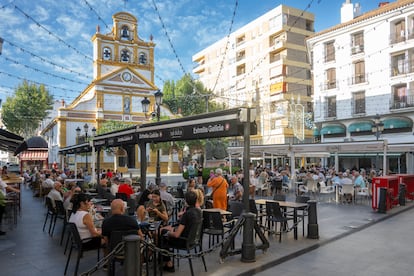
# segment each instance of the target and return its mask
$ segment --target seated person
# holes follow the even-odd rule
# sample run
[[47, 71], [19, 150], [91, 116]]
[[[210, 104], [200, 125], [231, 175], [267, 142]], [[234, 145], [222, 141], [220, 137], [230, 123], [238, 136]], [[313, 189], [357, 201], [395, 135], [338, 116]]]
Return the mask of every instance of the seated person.
[[[111, 237], [111, 233], [114, 231], [121, 231], [136, 230], [139, 236], [143, 237], [143, 235], [136, 220], [129, 216], [124, 215], [125, 211], [125, 207], [124, 202], [120, 199], [114, 199], [111, 204], [111, 211], [112, 215], [104, 220], [102, 224], [102, 233], [105, 245], [109, 245], [109, 241]], [[104, 252], [107, 253], [109, 252]]]
[[238, 182], [238, 180], [237, 176], [232, 176], [230, 182], [231, 180], [231, 185], [233, 189], [233, 195], [231, 199], [233, 201], [242, 201], [243, 194], [244, 190], [243, 186]]
[[169, 219], [166, 208], [163, 202], [161, 201], [160, 192], [159, 190], [154, 190], [151, 194], [151, 199], [147, 204], [145, 208], [144, 205], [139, 206], [137, 210], [137, 217], [140, 222], [145, 221], [146, 212], [148, 212], [148, 214], [149, 218], [155, 221], [163, 221], [164, 223], [168, 223], [168, 219]]
[[130, 178], [125, 178], [124, 181], [124, 183], [120, 184], [118, 189], [118, 193], [122, 193], [126, 194], [127, 198], [129, 199], [132, 194], [134, 194], [134, 190], [132, 188], [132, 179]]
[[[174, 228], [170, 225], [162, 228], [161, 233], [163, 234], [162, 239], [162, 248], [168, 249], [175, 246], [181, 246], [185, 247], [185, 241], [177, 238], [182, 237], [188, 237], [190, 232], [191, 228], [195, 226], [202, 221], [202, 216], [201, 209], [197, 208], [196, 209], [197, 195], [192, 191], [185, 193], [185, 200], [188, 207], [185, 212], [182, 216], [177, 227]], [[169, 256], [164, 256], [164, 260], [166, 263], [164, 267], [164, 270], [171, 272], [175, 271], [173, 263]]]
[[138, 206], [145, 205], [151, 198], [151, 194], [154, 189], [155, 191], [156, 185], [154, 183], [150, 183], [147, 187], [141, 194], [138, 201]]
[[63, 202], [62, 190], [62, 186], [61, 182], [57, 181], [55, 181], [53, 187], [53, 189], [48, 193], [47, 197], [48, 197], [51, 199], [53, 207], [55, 208], [56, 206], [55, 201], [58, 200]]
[[[70, 222], [75, 224], [78, 230], [81, 239], [96, 237], [100, 237], [101, 231], [95, 228], [92, 215], [90, 213], [90, 209], [92, 208], [92, 204], [88, 196], [83, 193], [75, 194], [72, 200], [73, 205], [72, 208], [72, 214], [69, 219], [69, 223]], [[92, 239], [82, 244], [85, 249], [90, 249], [97, 248], [101, 243], [100, 239]]]

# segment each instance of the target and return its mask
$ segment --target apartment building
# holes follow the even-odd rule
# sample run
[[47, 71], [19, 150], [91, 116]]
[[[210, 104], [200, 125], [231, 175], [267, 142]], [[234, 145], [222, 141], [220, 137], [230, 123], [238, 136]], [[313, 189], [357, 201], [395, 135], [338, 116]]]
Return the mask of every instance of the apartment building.
[[256, 19], [196, 54], [191, 59], [196, 63], [193, 72], [206, 87], [214, 92], [216, 101], [224, 104], [229, 108], [248, 105], [256, 107], [256, 120], [258, 128], [258, 134], [251, 139], [251, 145], [297, 143], [310, 142], [312, 138], [312, 118], [313, 110], [310, 68], [305, 45], [305, 39], [314, 33], [314, 15], [288, 6], [281, 5]]
[[[359, 13], [359, 5], [348, 0], [342, 5], [341, 14], [342, 23], [315, 34], [306, 40], [312, 67], [313, 79], [315, 136], [322, 142], [333, 142], [385, 140], [389, 143], [413, 143], [414, 97], [414, 0], [401, 0], [390, 3], [386, 2], [380, 3], [376, 9], [363, 14]], [[411, 152], [403, 153], [395, 153], [395, 158], [390, 158], [388, 167], [396, 169], [402, 163], [412, 167], [414, 159]], [[349, 164], [359, 167], [369, 167], [377, 157], [367, 157], [348, 156]], [[347, 158], [343, 155], [344, 165]], [[383, 162], [377, 160], [377, 166]]]

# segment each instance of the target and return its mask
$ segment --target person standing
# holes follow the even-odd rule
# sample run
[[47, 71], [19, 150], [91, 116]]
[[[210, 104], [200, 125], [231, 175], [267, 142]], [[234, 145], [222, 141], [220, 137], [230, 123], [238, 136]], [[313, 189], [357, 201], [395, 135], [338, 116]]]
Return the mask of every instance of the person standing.
[[212, 188], [212, 194], [211, 194], [213, 201], [213, 207], [215, 208], [219, 208], [223, 210], [227, 210], [227, 194], [228, 184], [227, 182], [222, 175], [222, 169], [218, 168], [215, 171], [215, 177], [211, 177], [207, 182], [207, 186]]

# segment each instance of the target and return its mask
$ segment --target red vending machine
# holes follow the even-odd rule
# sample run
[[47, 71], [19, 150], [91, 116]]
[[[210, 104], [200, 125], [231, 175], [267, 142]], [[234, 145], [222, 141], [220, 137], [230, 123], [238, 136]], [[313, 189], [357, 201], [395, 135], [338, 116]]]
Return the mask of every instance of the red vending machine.
[[379, 202], [380, 188], [385, 188], [387, 189], [386, 204], [386, 210], [392, 209], [392, 205], [397, 205], [398, 203], [398, 183], [399, 185], [398, 177], [393, 175], [394, 176], [385, 176], [377, 177], [373, 178], [372, 183], [372, 207], [374, 210], [378, 209]]
[[414, 174], [397, 174], [398, 180], [399, 180], [398, 183], [402, 183], [406, 185], [406, 198], [412, 200], [414, 199]]

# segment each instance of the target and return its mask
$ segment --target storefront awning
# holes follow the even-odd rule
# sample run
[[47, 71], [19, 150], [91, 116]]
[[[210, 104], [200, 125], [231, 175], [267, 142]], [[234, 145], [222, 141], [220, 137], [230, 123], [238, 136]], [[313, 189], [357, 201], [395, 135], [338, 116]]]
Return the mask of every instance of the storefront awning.
[[412, 128], [413, 124], [412, 120], [408, 118], [398, 117], [395, 118], [388, 118], [383, 120], [384, 125], [384, 129], [391, 129], [408, 128]]
[[337, 124], [335, 125], [328, 125], [323, 127], [320, 132], [322, 134], [320, 135], [335, 134], [345, 134], [346, 131], [344, 126], [342, 125]]
[[359, 132], [372, 131], [372, 122], [368, 121], [363, 121], [359, 122], [356, 122], [349, 125], [348, 130], [351, 133], [355, 132]]
[[48, 156], [48, 151], [32, 150], [30, 151], [25, 151], [20, 153], [19, 156], [20, 161], [29, 161], [38, 160], [40, 161], [47, 160]]

